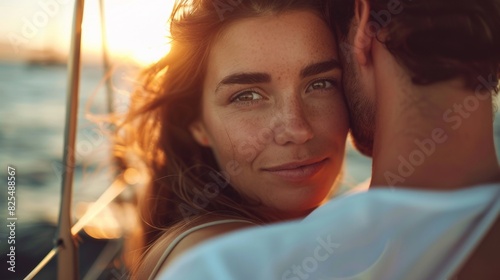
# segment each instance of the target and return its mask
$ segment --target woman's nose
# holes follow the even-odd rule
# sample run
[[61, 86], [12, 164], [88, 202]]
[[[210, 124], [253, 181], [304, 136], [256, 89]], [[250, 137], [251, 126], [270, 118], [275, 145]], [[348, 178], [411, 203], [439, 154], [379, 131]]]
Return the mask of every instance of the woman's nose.
[[291, 100], [285, 101], [280, 111], [279, 112], [273, 129], [275, 142], [280, 145], [293, 144], [303, 144], [312, 139], [314, 135], [312, 128], [309, 123], [307, 117], [307, 113], [301, 100]]

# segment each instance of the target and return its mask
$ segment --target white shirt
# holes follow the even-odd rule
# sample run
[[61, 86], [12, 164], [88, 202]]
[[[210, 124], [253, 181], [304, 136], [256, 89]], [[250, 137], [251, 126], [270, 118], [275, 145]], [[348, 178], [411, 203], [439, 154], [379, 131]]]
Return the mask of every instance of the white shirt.
[[500, 208], [500, 185], [494, 184], [454, 191], [440, 192], [381, 188], [362, 193], [336, 198], [319, 208], [302, 221], [282, 223], [240, 231], [207, 242], [188, 252], [173, 263], [158, 279], [209, 280], [239, 279], [248, 280], [280, 279], [284, 280], [331, 279], [448, 279], [457, 271], [497, 218]]

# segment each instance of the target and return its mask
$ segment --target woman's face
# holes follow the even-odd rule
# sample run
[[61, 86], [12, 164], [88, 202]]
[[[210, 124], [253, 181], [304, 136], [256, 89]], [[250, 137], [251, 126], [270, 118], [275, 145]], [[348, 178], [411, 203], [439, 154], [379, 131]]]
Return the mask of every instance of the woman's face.
[[344, 156], [345, 141], [348, 130], [348, 117], [341, 90], [341, 74], [335, 39], [324, 22], [311, 11], [294, 11], [281, 14], [242, 19], [228, 26], [214, 44], [208, 59], [207, 72], [203, 86], [201, 119], [191, 125], [191, 131], [198, 143], [211, 148], [222, 170], [228, 175], [229, 183], [241, 193], [275, 210], [283, 216], [295, 217], [303, 215], [319, 205], [329, 193], [340, 170]]

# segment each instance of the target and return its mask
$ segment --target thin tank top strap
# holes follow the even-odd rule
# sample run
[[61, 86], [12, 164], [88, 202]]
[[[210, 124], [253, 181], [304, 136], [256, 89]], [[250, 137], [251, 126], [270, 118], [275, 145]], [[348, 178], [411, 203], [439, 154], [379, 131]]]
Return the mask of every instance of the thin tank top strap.
[[227, 219], [223, 220], [219, 220], [206, 223], [198, 225], [187, 230], [179, 235], [171, 242], [167, 248], [163, 253], [157, 263], [150, 275], [148, 279], [153, 280], [156, 276], [165, 261], [178, 243], [184, 238], [188, 235], [198, 230], [209, 227], [222, 224], [231, 223], [245, 223], [256, 224], [250, 221], [238, 219]]

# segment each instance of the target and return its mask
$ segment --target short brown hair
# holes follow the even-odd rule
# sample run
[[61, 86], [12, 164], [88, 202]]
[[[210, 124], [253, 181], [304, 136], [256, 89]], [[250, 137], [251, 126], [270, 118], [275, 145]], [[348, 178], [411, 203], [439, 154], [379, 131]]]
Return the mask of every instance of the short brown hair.
[[[498, 86], [498, 75], [500, 68], [500, 1], [495, 0], [370, 0], [371, 10], [371, 20], [378, 24], [388, 35], [384, 42], [387, 48], [411, 74], [414, 84], [429, 84], [463, 76], [468, 87], [475, 88], [480, 76], [490, 79], [491, 75]], [[354, 0], [332, 0], [333, 4], [331, 12], [334, 20], [339, 28], [341, 37], [346, 38], [354, 13]], [[388, 8], [398, 6], [398, 13], [389, 13]]]

